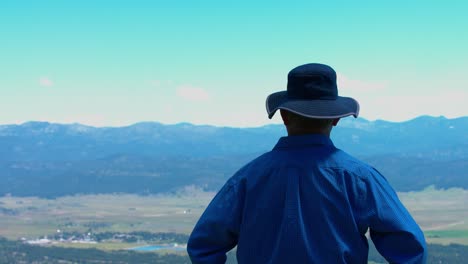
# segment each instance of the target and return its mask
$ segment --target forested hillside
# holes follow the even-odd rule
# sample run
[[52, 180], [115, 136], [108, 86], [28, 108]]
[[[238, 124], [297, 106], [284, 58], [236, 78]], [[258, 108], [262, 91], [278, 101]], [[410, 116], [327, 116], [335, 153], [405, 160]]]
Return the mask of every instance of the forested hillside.
[[[140, 253], [126, 250], [114, 251], [105, 251], [94, 249], [85, 249], [35, 246], [15, 241], [9, 241], [0, 237], [0, 264], [21, 263], [36, 263], [40, 264], [63, 263], [162, 263], [169, 263], [174, 264], [191, 263], [187, 255], [147, 253]], [[468, 256], [468, 246], [458, 245], [448, 245], [448, 246], [428, 244], [428, 264], [436, 264], [443, 263], [460, 264], [465, 263]], [[379, 255], [375, 248], [371, 247], [369, 253], [369, 261], [380, 263], [386, 263], [384, 259]], [[228, 255], [228, 264], [232, 264], [237, 263], [234, 255], [231, 251]]]
[[[286, 135], [282, 125], [272, 125], [256, 128], [235, 128], [191, 125], [186, 123], [173, 125], [165, 125], [158, 123], [139, 123], [128, 127], [98, 128], [76, 124], [68, 125], [37, 122], [31, 122], [20, 125], [0, 125], [0, 195], [54, 197], [82, 193], [133, 193], [144, 194], [170, 192], [187, 185], [196, 185], [208, 190], [215, 190], [245, 162], [271, 149], [279, 137]], [[368, 162], [384, 174], [398, 191], [420, 190], [430, 185], [440, 188], [460, 187], [468, 188], [468, 129], [468, 117], [453, 119], [423, 116], [410, 121], [398, 123], [347, 118], [342, 120], [332, 133], [332, 138], [336, 146]]]

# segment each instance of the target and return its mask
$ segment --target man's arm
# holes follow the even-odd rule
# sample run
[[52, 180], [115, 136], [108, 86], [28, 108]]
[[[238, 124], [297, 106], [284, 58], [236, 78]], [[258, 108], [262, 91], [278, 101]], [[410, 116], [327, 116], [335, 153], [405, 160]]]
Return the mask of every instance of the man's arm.
[[226, 259], [226, 253], [237, 245], [238, 237], [239, 224], [241, 220], [241, 213], [243, 206], [243, 194], [242, 183], [238, 182], [234, 176], [227, 182], [210, 203], [196, 225], [190, 236], [187, 247], [187, 251], [191, 259], [192, 263], [225, 263]]
[[395, 192], [383, 176], [378, 172], [374, 170], [373, 176], [367, 187], [367, 202], [370, 207], [369, 216], [369, 225], [371, 238], [377, 249], [384, 258], [391, 263], [425, 263], [427, 256], [426, 242], [422, 231], [399, 199]]

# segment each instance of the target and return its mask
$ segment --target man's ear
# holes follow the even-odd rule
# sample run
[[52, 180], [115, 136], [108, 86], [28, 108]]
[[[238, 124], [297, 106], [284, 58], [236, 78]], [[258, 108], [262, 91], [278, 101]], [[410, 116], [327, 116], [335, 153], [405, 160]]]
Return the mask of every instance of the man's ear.
[[333, 126], [336, 126], [338, 123], [340, 119], [341, 118], [336, 118], [338, 119], [334, 119], [332, 123]]
[[286, 126], [288, 125], [290, 120], [289, 116], [289, 112], [285, 110], [281, 109], [280, 108], [280, 112], [284, 125]]

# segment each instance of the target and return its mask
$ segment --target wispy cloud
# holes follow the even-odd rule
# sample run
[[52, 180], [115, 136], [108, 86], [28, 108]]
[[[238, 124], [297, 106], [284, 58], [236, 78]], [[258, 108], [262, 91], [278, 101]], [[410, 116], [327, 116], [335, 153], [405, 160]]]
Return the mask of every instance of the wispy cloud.
[[43, 87], [51, 87], [55, 84], [54, 83], [50, 78], [46, 77], [40, 77], [39, 80], [39, 85]]
[[356, 92], [368, 92], [379, 91], [384, 90], [387, 86], [387, 82], [367, 81], [352, 79], [340, 73], [337, 73], [337, 82], [340, 90], [341, 89]]
[[189, 85], [182, 85], [180, 86], [179, 86], [176, 92], [177, 96], [178, 96], [186, 100], [194, 102], [200, 102], [209, 101], [211, 98], [210, 94], [205, 90], [201, 88], [196, 87]]
[[159, 80], [153, 80], [149, 81], [149, 84], [154, 87], [160, 87], [161, 85], [161, 81]]

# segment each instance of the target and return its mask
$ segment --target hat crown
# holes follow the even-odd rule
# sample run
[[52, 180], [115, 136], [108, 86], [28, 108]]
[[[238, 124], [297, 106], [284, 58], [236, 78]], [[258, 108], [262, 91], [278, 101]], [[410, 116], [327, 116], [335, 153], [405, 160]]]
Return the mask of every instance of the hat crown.
[[296, 100], [335, 100], [338, 96], [336, 81], [336, 72], [330, 67], [324, 64], [312, 63], [299, 66], [291, 70], [288, 75], [287, 93], [289, 99]]

